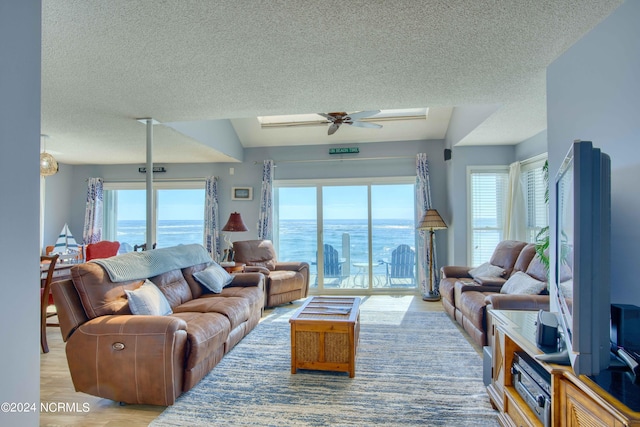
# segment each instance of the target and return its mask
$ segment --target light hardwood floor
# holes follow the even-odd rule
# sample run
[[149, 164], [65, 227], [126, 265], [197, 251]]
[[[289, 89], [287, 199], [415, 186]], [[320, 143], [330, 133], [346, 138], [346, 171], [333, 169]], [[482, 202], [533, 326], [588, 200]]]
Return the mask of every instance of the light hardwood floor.
[[[118, 402], [99, 398], [82, 393], [75, 392], [73, 386], [67, 364], [64, 347], [59, 328], [50, 326], [47, 330], [47, 336], [50, 352], [46, 354], [41, 354], [40, 390], [41, 402], [57, 404], [61, 402], [73, 408], [74, 402], [79, 410], [75, 412], [53, 412], [40, 414], [40, 426], [60, 426], [107, 427], [124, 426], [122, 427], [146, 426], [163, 411], [166, 407], [145, 405], [128, 405], [120, 406]], [[421, 298], [412, 296], [387, 296], [377, 295], [364, 298], [360, 311], [443, 311], [441, 302], [424, 302]], [[265, 310], [265, 317], [269, 314], [271, 310]], [[83, 413], [84, 408], [89, 409]], [[294, 305], [302, 305], [298, 302]]]

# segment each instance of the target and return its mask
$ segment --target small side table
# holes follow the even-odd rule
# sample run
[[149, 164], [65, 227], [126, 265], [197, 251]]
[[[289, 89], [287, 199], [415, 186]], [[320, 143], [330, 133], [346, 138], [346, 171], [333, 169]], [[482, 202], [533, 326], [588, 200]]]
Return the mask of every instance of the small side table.
[[246, 265], [245, 263], [241, 263], [235, 262], [237, 263], [233, 263], [233, 265], [229, 263], [221, 266], [229, 273], [245, 272], [244, 271]]

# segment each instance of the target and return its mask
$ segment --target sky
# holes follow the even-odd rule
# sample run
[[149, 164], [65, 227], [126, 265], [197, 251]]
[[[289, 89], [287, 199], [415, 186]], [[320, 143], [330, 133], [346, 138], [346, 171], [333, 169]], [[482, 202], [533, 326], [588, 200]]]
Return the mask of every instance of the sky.
[[[204, 213], [204, 204], [205, 196], [204, 189], [181, 189], [179, 190], [158, 190], [158, 200], [156, 201], [158, 206], [158, 220], [202, 220]], [[118, 220], [146, 220], [146, 190], [118, 190]]]
[[[367, 219], [367, 186], [323, 186], [324, 218], [328, 220], [355, 219]], [[414, 219], [414, 184], [402, 184], [400, 185], [375, 185], [371, 186], [372, 204], [372, 215], [374, 219]], [[158, 220], [202, 220], [204, 208], [204, 189], [189, 190], [181, 189], [179, 190], [158, 190]], [[316, 219], [316, 187], [284, 187], [279, 189], [279, 219]], [[144, 220], [146, 216], [146, 190], [118, 190], [118, 211], [117, 215], [119, 220]]]
[[[325, 220], [356, 219], [367, 219], [367, 186], [324, 186], [322, 195], [324, 207], [323, 216]], [[377, 219], [414, 219], [414, 184], [403, 184], [401, 185], [372, 185], [371, 189], [372, 205], [372, 218]], [[285, 187], [279, 189], [279, 216], [280, 220], [307, 219], [316, 219], [316, 187]]]

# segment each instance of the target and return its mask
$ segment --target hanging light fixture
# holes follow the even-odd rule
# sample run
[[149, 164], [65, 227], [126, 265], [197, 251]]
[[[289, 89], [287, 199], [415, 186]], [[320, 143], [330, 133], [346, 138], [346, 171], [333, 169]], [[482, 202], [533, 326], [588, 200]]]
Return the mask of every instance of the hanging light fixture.
[[40, 176], [49, 176], [53, 175], [57, 173], [59, 168], [57, 162], [54, 157], [50, 154], [46, 152], [46, 139], [49, 137], [46, 135], [41, 135], [41, 145], [43, 150], [40, 155]]

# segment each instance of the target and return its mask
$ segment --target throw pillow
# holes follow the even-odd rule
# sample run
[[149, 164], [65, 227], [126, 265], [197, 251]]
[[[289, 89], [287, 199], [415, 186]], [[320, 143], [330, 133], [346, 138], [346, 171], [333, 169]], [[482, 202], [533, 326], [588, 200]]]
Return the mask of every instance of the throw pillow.
[[205, 269], [193, 274], [194, 278], [201, 284], [212, 292], [218, 294], [222, 292], [223, 287], [229, 284], [233, 280], [233, 276], [226, 271], [221, 266], [214, 262]]
[[128, 299], [130, 311], [135, 315], [167, 315], [172, 314], [172, 310], [168, 301], [165, 296], [156, 285], [147, 279], [140, 287], [134, 290], [125, 290]]
[[500, 277], [506, 272], [503, 268], [496, 266], [490, 264], [490, 263], [486, 262], [475, 268], [470, 270], [469, 273], [473, 278], [486, 277]]
[[518, 271], [509, 278], [501, 288], [500, 293], [507, 294], [536, 295], [541, 293], [547, 287], [546, 283], [535, 279], [525, 273]]

